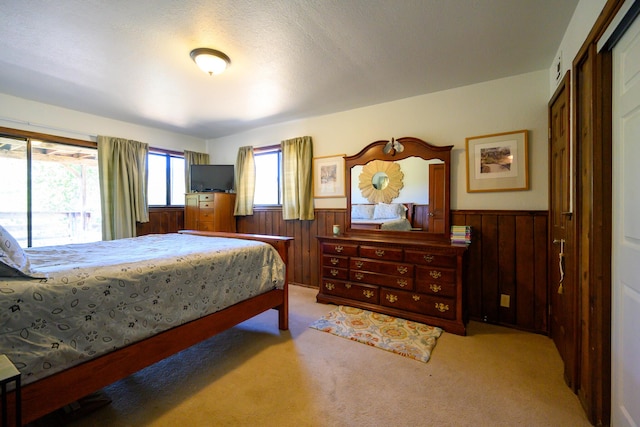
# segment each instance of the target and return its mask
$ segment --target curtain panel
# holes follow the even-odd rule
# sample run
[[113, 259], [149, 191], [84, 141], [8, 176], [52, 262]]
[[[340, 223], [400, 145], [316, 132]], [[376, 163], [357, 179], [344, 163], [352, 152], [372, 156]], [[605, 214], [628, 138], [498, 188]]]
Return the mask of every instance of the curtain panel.
[[136, 222], [148, 222], [147, 184], [148, 180], [147, 161], [149, 148], [148, 144], [136, 141], [105, 136], [98, 136], [97, 141], [98, 160], [102, 218], [102, 234], [103, 240], [111, 240], [136, 236]]
[[235, 216], [242, 216], [253, 215], [253, 208], [255, 189], [255, 182], [256, 178], [254, 152], [252, 146], [239, 147], [235, 168], [235, 181], [236, 195], [234, 213]]
[[206, 165], [210, 163], [210, 155], [207, 153], [202, 153], [185, 150], [184, 149], [185, 168], [185, 193], [191, 193], [191, 165]]
[[283, 180], [282, 189], [283, 195], [282, 206], [283, 220], [297, 219], [302, 220], [314, 220], [314, 215], [312, 177], [312, 165], [313, 155], [312, 138], [308, 136], [286, 140], [281, 142], [283, 162]]

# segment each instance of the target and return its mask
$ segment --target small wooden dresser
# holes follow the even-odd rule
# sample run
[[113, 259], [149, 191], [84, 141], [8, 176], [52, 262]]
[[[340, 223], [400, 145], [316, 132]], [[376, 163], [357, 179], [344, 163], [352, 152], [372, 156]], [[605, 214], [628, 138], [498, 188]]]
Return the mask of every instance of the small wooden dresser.
[[319, 236], [320, 253], [320, 288], [316, 301], [361, 308], [443, 328], [445, 331], [462, 335], [466, 334], [465, 288], [463, 283], [466, 246], [393, 237], [342, 236]]
[[235, 199], [236, 195], [232, 193], [214, 192], [202, 192], [200, 193], [187, 193], [185, 196], [185, 229], [205, 231], [228, 232], [236, 232], [236, 220], [234, 214]]

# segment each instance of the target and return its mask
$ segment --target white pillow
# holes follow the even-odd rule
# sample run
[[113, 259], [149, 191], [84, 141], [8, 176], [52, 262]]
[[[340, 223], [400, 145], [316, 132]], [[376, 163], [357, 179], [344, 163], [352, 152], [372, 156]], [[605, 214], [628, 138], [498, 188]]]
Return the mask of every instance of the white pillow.
[[31, 269], [29, 260], [26, 254], [15, 239], [5, 228], [0, 225], [0, 277], [8, 277], [25, 276], [32, 277], [33, 273]]
[[374, 214], [374, 205], [352, 205], [351, 218], [354, 219], [372, 219]]
[[404, 217], [405, 210], [406, 208], [401, 204], [396, 203], [392, 204], [378, 203], [380, 204], [375, 205], [374, 215], [374, 219], [393, 219], [400, 218]]

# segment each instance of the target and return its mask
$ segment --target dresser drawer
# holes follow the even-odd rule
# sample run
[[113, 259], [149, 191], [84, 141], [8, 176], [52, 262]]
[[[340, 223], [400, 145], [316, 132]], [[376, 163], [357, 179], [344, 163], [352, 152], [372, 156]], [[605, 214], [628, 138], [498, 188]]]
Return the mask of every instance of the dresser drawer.
[[455, 283], [441, 283], [431, 280], [420, 278], [416, 278], [415, 284], [415, 288], [416, 292], [424, 293], [430, 295], [434, 296], [449, 297], [456, 297], [456, 287]]
[[372, 260], [367, 258], [356, 258], [354, 257], [350, 259], [349, 265], [351, 269], [356, 270], [366, 271], [386, 274], [391, 275], [396, 275], [404, 277], [413, 277], [414, 267], [412, 264], [407, 264], [395, 262], [389, 262]]
[[214, 207], [215, 206], [214, 201], [200, 201], [199, 206], [200, 210], [207, 209], [213, 211]]
[[348, 256], [357, 256], [358, 252], [358, 246], [354, 245], [339, 243], [322, 243], [322, 254], [334, 254]]
[[338, 280], [322, 279], [322, 288], [321, 293], [332, 295], [374, 304], [379, 304], [379, 288], [375, 286], [362, 285]]
[[456, 268], [457, 263], [457, 259], [455, 254], [435, 252], [428, 252], [405, 250], [405, 261], [408, 262], [417, 264], [437, 266], [451, 268]]
[[214, 219], [214, 210], [212, 209], [200, 209], [198, 215], [198, 220], [201, 221], [213, 221]]
[[198, 229], [202, 231], [215, 231], [213, 221], [199, 221], [198, 224]]
[[362, 245], [364, 246], [360, 246], [360, 256], [363, 257], [388, 261], [402, 261], [402, 249], [388, 248], [372, 246], [366, 246]]
[[213, 201], [215, 196], [215, 195], [211, 193], [200, 193], [202, 194], [198, 194], [198, 200], [201, 202], [206, 202]]
[[356, 270], [350, 270], [349, 276], [349, 280], [358, 283], [374, 284], [387, 287], [398, 288], [408, 290], [413, 290], [414, 286], [413, 277], [401, 277]]
[[416, 276], [417, 280], [423, 283], [427, 283], [452, 284], [456, 283], [456, 271], [451, 269], [436, 267], [428, 267], [416, 266]]
[[433, 297], [422, 294], [397, 290], [380, 289], [380, 304], [384, 306], [391, 307], [446, 319], [455, 319], [456, 315], [456, 307], [454, 299]]
[[348, 268], [349, 264], [349, 259], [348, 257], [333, 255], [324, 255], [322, 258], [322, 265], [327, 266], [341, 268]]
[[323, 266], [323, 277], [327, 278], [336, 279], [340, 279], [347, 280], [348, 278], [348, 269], [334, 267], [328, 266]]

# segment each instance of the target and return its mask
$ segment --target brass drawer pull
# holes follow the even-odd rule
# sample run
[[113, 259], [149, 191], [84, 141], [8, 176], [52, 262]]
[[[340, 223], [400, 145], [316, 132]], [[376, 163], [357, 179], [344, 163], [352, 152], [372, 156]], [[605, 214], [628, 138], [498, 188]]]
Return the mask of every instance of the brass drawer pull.
[[336, 276], [340, 273], [339, 272], [337, 269], [331, 269], [330, 272], [331, 275], [335, 277]]
[[330, 260], [331, 264], [336, 265], [339, 263], [339, 259], [335, 258], [331, 258]]
[[366, 298], [370, 298], [374, 296], [374, 292], [369, 290], [363, 290], [363, 294]]
[[434, 256], [432, 255], [424, 255], [423, 257], [426, 262], [430, 263], [434, 260]]
[[364, 262], [360, 261], [356, 261], [355, 263], [356, 267], [361, 268], [364, 264]]
[[335, 246], [334, 249], [337, 253], [341, 253], [344, 249], [344, 247], [339, 245], [337, 246]]
[[329, 290], [334, 290], [335, 288], [335, 284], [331, 283], [325, 283], [325, 288]]
[[407, 286], [408, 282], [406, 279], [397, 279], [397, 283], [400, 287], [404, 287]]
[[380, 257], [384, 256], [385, 252], [385, 251], [381, 249], [377, 249], [375, 252], [376, 255]]
[[441, 277], [442, 276], [442, 272], [433, 270], [429, 272], [429, 273], [432, 278], [437, 279]]
[[349, 283], [347, 283], [343, 286], [345, 286], [345, 288], [350, 289], [352, 285]]
[[447, 304], [441, 303], [435, 303], [435, 308], [439, 311], [444, 313], [445, 312], [449, 310], [449, 306]]
[[365, 275], [361, 273], [357, 273], [356, 272], [355, 277], [358, 280], [362, 280], [364, 276]]
[[430, 284], [430, 288], [432, 292], [437, 293], [442, 290], [442, 287], [440, 285], [434, 284]]
[[413, 295], [412, 297], [415, 302], [416, 300], [416, 302], [420, 300], [421, 299], [420, 295]]
[[387, 294], [386, 297], [387, 300], [391, 303], [395, 303], [398, 299], [399, 298], [395, 295], [391, 294]]
[[408, 269], [406, 266], [397, 266], [397, 270], [400, 274], [404, 274], [407, 273]]

